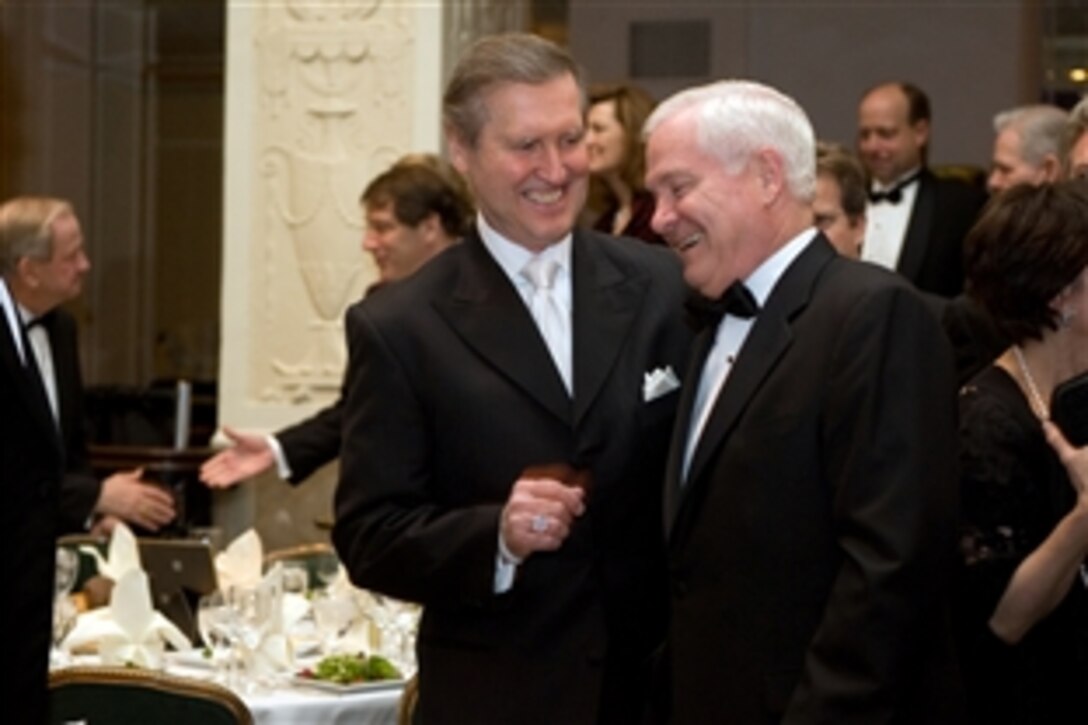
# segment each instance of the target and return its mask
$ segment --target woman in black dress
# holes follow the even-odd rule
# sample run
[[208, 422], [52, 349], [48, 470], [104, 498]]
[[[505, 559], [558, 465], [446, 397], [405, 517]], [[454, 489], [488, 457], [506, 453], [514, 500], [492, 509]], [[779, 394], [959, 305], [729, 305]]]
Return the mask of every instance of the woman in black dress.
[[1056, 385], [1088, 370], [1088, 184], [1064, 183], [1036, 188], [1014, 187], [993, 200], [967, 239], [968, 287], [1013, 345], [961, 390], [962, 551], [965, 567], [959, 607], [962, 667], [975, 723], [1061, 723], [1083, 708], [1088, 679], [1088, 509], [1086, 451], [1072, 449], [1049, 419], [1051, 394]]

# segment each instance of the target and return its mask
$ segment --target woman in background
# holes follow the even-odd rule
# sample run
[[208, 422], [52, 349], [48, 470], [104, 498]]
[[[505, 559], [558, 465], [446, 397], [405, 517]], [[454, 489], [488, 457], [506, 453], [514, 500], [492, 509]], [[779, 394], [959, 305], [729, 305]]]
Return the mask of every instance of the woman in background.
[[651, 225], [655, 200], [642, 184], [645, 171], [644, 148], [641, 133], [643, 125], [656, 103], [643, 89], [630, 85], [612, 85], [591, 89], [587, 117], [587, 145], [591, 183], [589, 208], [599, 214], [592, 223], [594, 229], [615, 235], [624, 235], [663, 245], [665, 241], [652, 230]]
[[1016, 186], [993, 200], [967, 239], [968, 290], [986, 309], [1013, 345], [967, 384], [961, 393], [962, 554], [965, 566], [959, 610], [963, 674], [975, 723], [1058, 723], [1083, 708], [1083, 691], [1088, 679], [1088, 574], [1083, 564], [1088, 552], [1088, 493], [1082, 453], [1072, 449], [1049, 419], [1052, 392], [1058, 384], [1088, 370], [1088, 185], [1069, 182], [1040, 187]]

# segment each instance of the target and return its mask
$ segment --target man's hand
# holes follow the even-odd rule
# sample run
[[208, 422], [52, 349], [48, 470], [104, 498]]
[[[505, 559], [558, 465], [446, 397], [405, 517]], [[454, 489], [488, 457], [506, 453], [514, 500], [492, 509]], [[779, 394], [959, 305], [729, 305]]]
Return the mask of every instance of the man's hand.
[[527, 474], [516, 482], [503, 509], [500, 522], [502, 540], [508, 551], [520, 560], [537, 551], [553, 551], [559, 548], [568, 535], [574, 519], [584, 513], [584, 489], [568, 485], [554, 478], [537, 477]]
[[201, 480], [211, 488], [223, 488], [230, 487], [245, 479], [268, 470], [275, 464], [274, 454], [265, 437], [261, 435], [242, 433], [224, 425], [223, 432], [233, 442], [233, 446], [220, 452], [203, 463], [200, 470]]
[[105, 516], [113, 516], [152, 531], [157, 530], [174, 519], [176, 515], [175, 505], [171, 493], [155, 483], [142, 481], [143, 469], [138, 468], [133, 470], [114, 474], [103, 481], [100, 495], [95, 507], [95, 513]]

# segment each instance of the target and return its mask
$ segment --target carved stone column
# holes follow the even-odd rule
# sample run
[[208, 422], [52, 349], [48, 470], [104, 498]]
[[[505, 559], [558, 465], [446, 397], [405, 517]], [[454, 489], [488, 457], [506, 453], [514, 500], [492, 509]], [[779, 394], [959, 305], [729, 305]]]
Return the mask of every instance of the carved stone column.
[[[440, 97], [451, 54], [484, 32], [521, 26], [520, 3], [480, 2], [398, 2], [391, 0], [269, 0], [261, 3], [228, 3], [228, 26], [222, 337], [219, 384], [219, 421], [239, 428], [273, 430], [312, 414], [338, 397], [345, 361], [342, 315], [377, 275], [361, 249], [362, 230], [359, 197], [367, 182], [405, 152], [440, 149]], [[325, 536], [313, 523], [330, 517], [336, 471], [328, 467], [294, 490], [270, 474], [217, 497], [216, 520], [230, 536], [255, 523], [269, 549]]]

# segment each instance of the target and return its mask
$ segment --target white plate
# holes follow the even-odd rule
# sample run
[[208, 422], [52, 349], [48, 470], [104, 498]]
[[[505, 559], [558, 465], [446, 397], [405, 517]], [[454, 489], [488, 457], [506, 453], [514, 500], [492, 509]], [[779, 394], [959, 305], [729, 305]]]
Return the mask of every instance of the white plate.
[[345, 684], [337, 683], [325, 680], [296, 675], [291, 678], [291, 682], [298, 686], [310, 687], [330, 692], [345, 694], [349, 693], [374, 692], [402, 688], [405, 682], [404, 680], [391, 680], [369, 681]]

